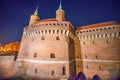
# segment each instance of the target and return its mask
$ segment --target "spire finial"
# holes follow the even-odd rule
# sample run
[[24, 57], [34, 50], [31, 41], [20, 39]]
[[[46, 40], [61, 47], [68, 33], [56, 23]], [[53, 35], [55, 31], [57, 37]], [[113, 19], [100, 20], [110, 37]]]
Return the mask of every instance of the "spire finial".
[[38, 16], [38, 4], [34, 13], [34, 15]]
[[59, 9], [62, 9], [62, 1], [60, 0]]

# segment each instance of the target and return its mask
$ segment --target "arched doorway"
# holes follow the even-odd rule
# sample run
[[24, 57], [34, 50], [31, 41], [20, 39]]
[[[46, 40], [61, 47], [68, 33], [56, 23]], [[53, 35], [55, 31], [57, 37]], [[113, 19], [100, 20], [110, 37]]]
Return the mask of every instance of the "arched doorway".
[[93, 80], [100, 80], [100, 77], [98, 75], [94, 75], [92, 79]]
[[86, 76], [81, 72], [79, 72], [78, 75], [78, 80], [86, 80]]

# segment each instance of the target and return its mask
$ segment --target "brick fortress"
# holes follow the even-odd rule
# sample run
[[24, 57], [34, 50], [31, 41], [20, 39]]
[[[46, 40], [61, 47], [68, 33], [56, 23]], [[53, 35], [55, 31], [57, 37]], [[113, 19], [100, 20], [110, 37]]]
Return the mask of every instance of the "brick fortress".
[[[29, 25], [24, 28], [23, 34], [17, 59], [15, 60], [12, 58], [7, 58], [5, 59], [10, 59], [10, 64], [7, 68], [10, 70], [7, 74], [6, 72], [4, 75], [9, 77], [14, 76], [21, 76], [27, 79], [28, 80], [34, 79], [39, 80], [66, 80], [70, 78], [70, 79], [74, 80], [74, 77], [82, 73], [83, 74], [85, 75], [87, 79], [91, 78], [95, 75], [97, 75], [103, 80], [109, 79], [110, 78], [114, 76], [119, 76], [120, 68], [120, 23], [113, 21], [106, 22], [89, 25], [84, 26], [80, 26], [75, 29], [71, 22], [67, 21], [65, 18], [65, 12], [62, 8], [61, 2], [59, 8], [56, 12], [56, 17], [42, 20], [38, 17], [38, 8], [33, 15], [31, 15]], [[0, 60], [1, 59], [7, 56], [0, 56]], [[2, 61], [0, 64], [3, 64]], [[8, 74], [12, 73], [8, 76]], [[12, 70], [9, 69], [10, 67]], [[13, 69], [11, 67], [12, 65]]]

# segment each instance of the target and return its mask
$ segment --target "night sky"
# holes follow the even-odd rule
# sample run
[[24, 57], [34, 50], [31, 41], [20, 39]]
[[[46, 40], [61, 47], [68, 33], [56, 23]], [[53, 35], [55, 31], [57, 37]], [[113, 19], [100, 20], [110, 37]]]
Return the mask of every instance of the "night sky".
[[[35, 10], [37, 5], [38, 5], [39, 9], [39, 17], [42, 19], [50, 18], [54, 18], [55, 17], [55, 13], [58, 8], [59, 4], [59, 0], [0, 0], [0, 43], [4, 44], [15, 41], [20, 41], [22, 36], [23, 29], [27, 24], [28, 26], [30, 15], [34, 13]], [[108, 21], [116, 20], [120, 22], [120, 0], [62, 0], [62, 4], [63, 8], [66, 13], [66, 19], [70, 21], [75, 27], [79, 26], [84, 25], [101, 22]]]

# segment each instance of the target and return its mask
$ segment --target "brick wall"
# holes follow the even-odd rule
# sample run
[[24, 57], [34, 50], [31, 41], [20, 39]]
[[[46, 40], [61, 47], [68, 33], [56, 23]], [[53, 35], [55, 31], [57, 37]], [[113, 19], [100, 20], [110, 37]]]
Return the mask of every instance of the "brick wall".
[[0, 78], [10, 78], [14, 76], [14, 56], [0, 56]]

